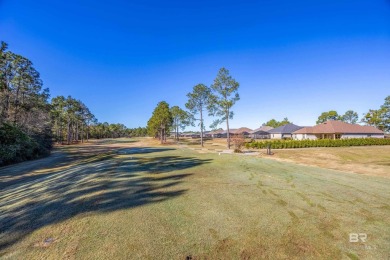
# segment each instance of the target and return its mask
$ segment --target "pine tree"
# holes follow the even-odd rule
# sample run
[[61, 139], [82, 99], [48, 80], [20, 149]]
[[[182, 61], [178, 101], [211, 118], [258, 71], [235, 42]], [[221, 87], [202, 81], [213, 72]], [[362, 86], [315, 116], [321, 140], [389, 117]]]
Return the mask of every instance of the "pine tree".
[[213, 94], [211, 95], [211, 99], [209, 107], [210, 115], [218, 117], [212, 124], [211, 128], [216, 128], [216, 126], [226, 121], [227, 133], [227, 146], [230, 150], [230, 138], [229, 119], [233, 119], [233, 111], [231, 110], [234, 105], [240, 98], [238, 93], [239, 83], [234, 79], [230, 75], [228, 70], [224, 68], [221, 68], [211, 87]]

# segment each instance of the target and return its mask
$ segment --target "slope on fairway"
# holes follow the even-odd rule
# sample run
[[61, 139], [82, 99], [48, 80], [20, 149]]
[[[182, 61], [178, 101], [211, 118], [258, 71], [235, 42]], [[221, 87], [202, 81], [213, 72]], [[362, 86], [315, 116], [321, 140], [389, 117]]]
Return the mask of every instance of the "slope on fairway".
[[[0, 178], [10, 181], [2, 184], [0, 195], [0, 257], [32, 259], [86, 258], [101, 259], [125, 258], [168, 259], [183, 259], [188, 256], [203, 259], [311, 258], [316, 259], [366, 258], [386, 259], [390, 250], [388, 242], [390, 237], [390, 179], [352, 174], [240, 155], [198, 153], [185, 148], [155, 146], [142, 142], [117, 145], [109, 144], [93, 145], [61, 150], [62, 158], [50, 164], [40, 161], [23, 168], [23, 164], [0, 169]], [[367, 233], [367, 243], [349, 243], [349, 233]], [[14, 180], [18, 173], [22, 176]]]

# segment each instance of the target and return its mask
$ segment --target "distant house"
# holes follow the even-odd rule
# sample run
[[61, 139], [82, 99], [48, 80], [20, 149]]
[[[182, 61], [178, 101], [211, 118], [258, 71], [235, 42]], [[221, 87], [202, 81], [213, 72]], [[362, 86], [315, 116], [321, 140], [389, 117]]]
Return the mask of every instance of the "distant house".
[[305, 127], [298, 130], [293, 133], [293, 138], [298, 140], [309, 139], [315, 140], [316, 139], [336, 139], [359, 138], [370, 138], [368, 137], [377, 138], [384, 138], [384, 132], [374, 127], [370, 126], [363, 126], [356, 124], [351, 124], [340, 121], [334, 120], [330, 120], [321, 124], [311, 127]]
[[232, 132], [233, 135], [243, 135], [245, 137], [249, 137], [250, 133], [251, 131], [252, 133], [252, 129], [246, 127], [242, 127], [238, 129], [237, 129]]
[[249, 136], [254, 139], [269, 139], [270, 137], [270, 135], [269, 130], [273, 129], [272, 127], [268, 126], [261, 126], [261, 127], [256, 129], [252, 131], [251, 131]]
[[198, 132], [183, 132], [185, 133], [181, 133], [180, 136], [180, 137], [191, 138], [200, 138], [200, 133]]
[[[227, 130], [223, 130], [221, 133], [221, 138], [227, 138]], [[231, 136], [235, 134], [235, 132], [239, 129], [229, 129], [229, 135]]]
[[[249, 135], [252, 130], [246, 127], [240, 127], [242, 128], [234, 129], [236, 128], [229, 129], [229, 134], [230, 136], [239, 135], [244, 135], [245, 137], [249, 137]], [[221, 138], [227, 138], [227, 130], [222, 130], [219, 135], [220, 135]]]
[[303, 127], [295, 125], [295, 124], [290, 123], [270, 130], [267, 132], [270, 134], [270, 138], [273, 139], [288, 139], [292, 138], [292, 133], [302, 128], [304, 128]]
[[191, 135], [191, 133], [189, 132], [183, 132], [185, 133], [181, 133], [180, 136], [181, 137], [190, 137]]
[[220, 138], [222, 137], [222, 133], [225, 131], [221, 129], [217, 130], [210, 131], [206, 136], [208, 137], [215, 138]]

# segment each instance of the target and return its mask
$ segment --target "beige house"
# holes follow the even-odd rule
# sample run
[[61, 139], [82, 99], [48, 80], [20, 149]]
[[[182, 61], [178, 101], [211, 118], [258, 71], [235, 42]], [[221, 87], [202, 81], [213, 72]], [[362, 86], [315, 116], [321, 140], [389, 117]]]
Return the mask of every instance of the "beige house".
[[374, 127], [370, 126], [363, 126], [356, 124], [351, 124], [340, 121], [334, 120], [330, 120], [321, 124], [311, 127], [304, 127], [292, 133], [292, 138], [296, 140], [304, 140], [311, 139], [309, 140], [324, 139], [337, 139], [360, 138], [384, 138], [384, 132]]

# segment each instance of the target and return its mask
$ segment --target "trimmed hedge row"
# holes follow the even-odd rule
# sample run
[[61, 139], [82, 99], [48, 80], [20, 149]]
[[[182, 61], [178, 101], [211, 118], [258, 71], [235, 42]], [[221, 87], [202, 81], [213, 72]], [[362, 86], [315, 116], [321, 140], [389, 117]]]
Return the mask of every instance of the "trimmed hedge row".
[[271, 145], [271, 148], [275, 149], [296, 148], [321, 147], [336, 147], [359, 146], [382, 145], [390, 145], [390, 139], [370, 138], [356, 138], [354, 139], [335, 139], [337, 140], [329, 139], [307, 140], [278, 140], [256, 141], [252, 141], [245, 144], [246, 149], [247, 148], [264, 149]]

